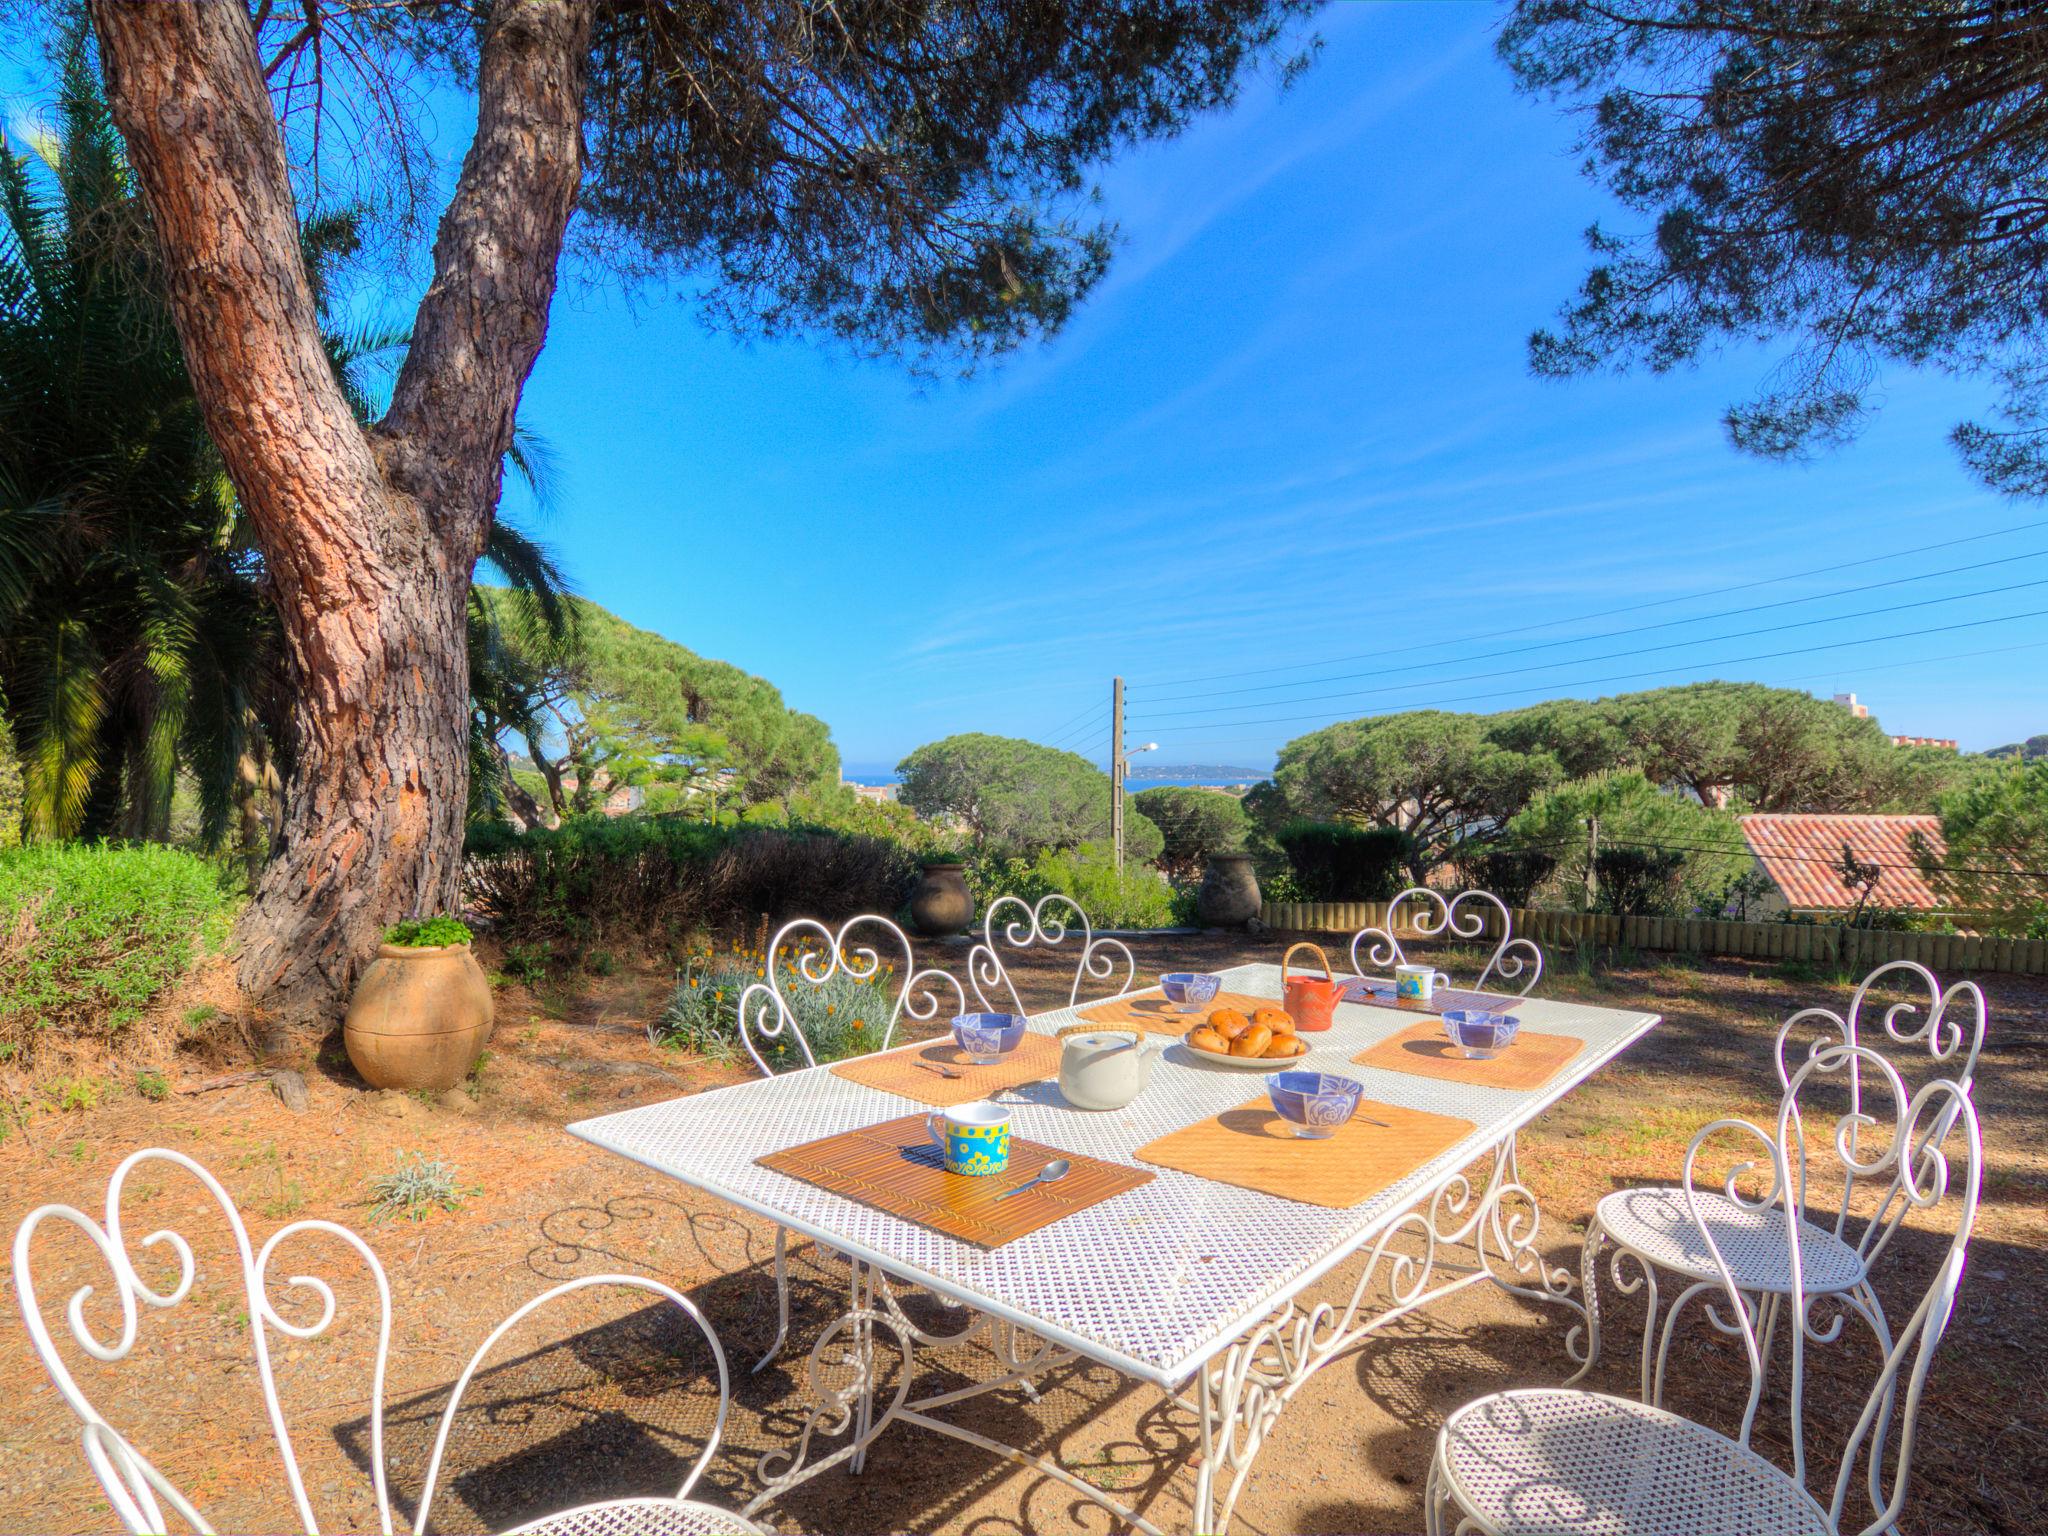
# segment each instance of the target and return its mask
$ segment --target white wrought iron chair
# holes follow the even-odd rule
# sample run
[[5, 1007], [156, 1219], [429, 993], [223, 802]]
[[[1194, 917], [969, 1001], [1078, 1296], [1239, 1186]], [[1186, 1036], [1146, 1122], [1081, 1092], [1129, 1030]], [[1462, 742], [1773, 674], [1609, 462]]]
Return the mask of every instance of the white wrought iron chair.
[[[1349, 952], [1354, 975], [1365, 978], [1367, 964], [1383, 973], [1408, 962], [1398, 938], [1405, 916], [1414, 936], [1431, 939], [1477, 940], [1486, 937], [1488, 907], [1497, 913], [1502, 936], [1471, 989], [1477, 991], [1497, 990], [1527, 997], [1542, 977], [1542, 951], [1531, 939], [1514, 935], [1510, 910], [1500, 898], [1483, 890], [1471, 889], [1448, 897], [1426, 886], [1404, 889], [1389, 903], [1384, 926], [1362, 928], [1352, 937]], [[1358, 947], [1369, 940], [1362, 963]]]
[[[271, 1332], [299, 1342], [323, 1336], [338, 1312], [333, 1288], [318, 1276], [292, 1275], [284, 1283], [318, 1305], [309, 1322], [292, 1322], [278, 1312], [271, 1292], [270, 1266], [278, 1248], [303, 1233], [325, 1233], [353, 1249], [376, 1288], [379, 1311], [368, 1428], [373, 1493], [383, 1536], [395, 1531], [384, 1444], [384, 1389], [391, 1334], [391, 1291], [380, 1261], [358, 1235], [332, 1222], [308, 1219], [287, 1223], [254, 1250], [246, 1225], [224, 1187], [196, 1160], [175, 1151], [145, 1148], [126, 1157], [109, 1178], [104, 1225], [74, 1207], [50, 1203], [31, 1211], [18, 1228], [11, 1253], [14, 1284], [30, 1340], [55, 1386], [81, 1422], [83, 1452], [120, 1523], [133, 1533], [167, 1531], [166, 1510], [201, 1533], [214, 1531], [201, 1512], [146, 1455], [105, 1420], [69, 1369], [42, 1315], [31, 1261], [34, 1237], [45, 1221], [70, 1225], [94, 1243], [114, 1279], [120, 1310], [120, 1334], [110, 1342], [99, 1337], [83, 1312], [96, 1287], [84, 1285], [71, 1295], [64, 1310], [73, 1340], [87, 1356], [108, 1364], [129, 1358], [140, 1334], [139, 1302], [160, 1310], [175, 1307], [192, 1291], [198, 1268], [190, 1242], [174, 1230], [153, 1231], [139, 1245], [176, 1263], [176, 1278], [166, 1289], [156, 1289], [139, 1274], [123, 1220], [122, 1195], [132, 1170], [150, 1161], [173, 1164], [195, 1176], [223, 1213], [234, 1238], [249, 1334], [268, 1419], [300, 1527], [311, 1536], [319, 1530], [278, 1392], [271, 1351]], [[608, 1285], [643, 1290], [672, 1302], [702, 1330], [716, 1364], [720, 1405], [708, 1439], [674, 1497], [630, 1498], [580, 1505], [516, 1527], [524, 1536], [760, 1536], [759, 1528], [738, 1515], [688, 1497], [718, 1447], [729, 1404], [728, 1368], [716, 1333], [687, 1296], [660, 1281], [621, 1273], [574, 1278], [527, 1302], [496, 1327], [467, 1363], [440, 1418], [413, 1527], [415, 1536], [425, 1536], [452, 1424], [473, 1374], [504, 1335], [540, 1306], [572, 1292]]]
[[[1579, 1382], [1598, 1360], [1600, 1345], [1598, 1274], [1601, 1246], [1612, 1243], [1608, 1274], [1617, 1293], [1645, 1292], [1647, 1309], [1641, 1348], [1641, 1397], [1647, 1404], [1662, 1405], [1666, 1361], [1677, 1324], [1688, 1303], [1713, 1291], [1718, 1274], [1690, 1219], [1684, 1190], [1669, 1186], [1641, 1186], [1608, 1194], [1597, 1205], [1581, 1251], [1581, 1279], [1587, 1307], [1583, 1363], [1567, 1384]], [[1912, 961], [1892, 961], [1872, 971], [1856, 988], [1845, 1017], [1820, 1007], [1792, 1013], [1778, 1032], [1773, 1052], [1781, 1093], [1789, 1092], [1793, 1075], [1787, 1047], [1801, 1027], [1818, 1026], [1823, 1033], [1807, 1049], [1808, 1060], [1830, 1045], [1868, 1045], [1861, 1013], [1873, 987], [1890, 975], [1912, 976], [1926, 987], [1927, 1000], [1894, 1002], [1882, 1014], [1884, 1037], [1905, 1046], [1925, 1045], [1933, 1067], [1969, 1094], [1987, 1026], [1987, 1003], [1979, 986], [1964, 980], [1944, 990], [1932, 972]], [[1806, 1293], [1813, 1297], [1835, 1296], [1870, 1323], [1881, 1341], [1887, 1338], [1883, 1309], [1869, 1279], [1906, 1210], [1896, 1178], [1875, 1208], [1860, 1218], [1851, 1211], [1861, 1180], [1854, 1160], [1859, 1140], [1852, 1124], [1847, 1154], [1827, 1180], [1799, 1184]], [[1737, 1285], [1762, 1304], [1767, 1342], [1778, 1321], [1775, 1299], [1785, 1293], [1789, 1257], [1781, 1243], [1749, 1241], [1735, 1234], [1749, 1225], [1738, 1207], [1712, 1195], [1701, 1197]], [[1659, 1269], [1685, 1282], [1658, 1332]], [[1862, 1072], [1851, 1058], [1845, 1084], [1852, 1110], [1860, 1104]], [[1577, 1360], [1582, 1331], [1575, 1326], [1566, 1342]], [[1931, 1126], [1937, 1142], [1951, 1130], [1949, 1121]], [[1633, 1259], [1640, 1274], [1628, 1277], [1621, 1268], [1624, 1258]], [[1844, 1318], [1836, 1317], [1826, 1339], [1838, 1336]]]
[[[1717, 1120], [1694, 1137], [1684, 1165], [1688, 1213], [1747, 1356], [1751, 1380], [1740, 1427], [1733, 1437], [1650, 1404], [1566, 1387], [1502, 1392], [1470, 1402], [1450, 1415], [1437, 1440], [1424, 1501], [1429, 1536], [1483, 1531], [1489, 1536], [1558, 1536], [1598, 1531], [1604, 1536], [1837, 1536], [1894, 1532], [1905, 1501], [1925, 1379], [1949, 1321], [1978, 1204], [1982, 1147], [1976, 1111], [1961, 1084], [1937, 1078], [1907, 1100], [1903, 1082], [1885, 1059], [1865, 1046], [1825, 1045], [1793, 1076], [1773, 1135], [1741, 1120]], [[1931, 1282], [1896, 1341], [1886, 1341], [1876, 1378], [1844, 1443], [1826, 1506], [1807, 1488], [1804, 1345], [1823, 1336], [1812, 1327], [1803, 1264], [1811, 1226], [1800, 1217], [1807, 1145], [1797, 1099], [1809, 1081], [1851, 1067], [1881, 1083], [1889, 1117], [1858, 1111], [1837, 1117], [1831, 1140], [1863, 1178], [1891, 1178], [1908, 1207], [1926, 1213], [1956, 1194], [1956, 1223]], [[1769, 1356], [1768, 1323], [1728, 1263], [1738, 1243], [1774, 1247], [1789, 1257], [1784, 1289], [1774, 1294], [1791, 1315], [1790, 1437], [1794, 1463], [1789, 1473], [1749, 1447]], [[1699, 1189], [1695, 1173], [1702, 1145], [1725, 1131], [1761, 1142], [1768, 1153], [1773, 1186], [1757, 1200], [1742, 1195], [1737, 1183], [1754, 1164], [1740, 1166], [1726, 1179], [1724, 1199], [1742, 1214], [1739, 1226], [1727, 1221], [1721, 1197]], [[1858, 1460], [1865, 1462], [1870, 1521], [1843, 1525]], [[1864, 1162], [1855, 1151], [1884, 1118], [1892, 1123], [1882, 1151]], [[1958, 1131], [1966, 1164], [1958, 1179], [1943, 1144]], [[1901, 1418], [1894, 1448], [1886, 1455], [1894, 1415]], [[1904, 1375], [1903, 1414], [1895, 1414]]]
[[[793, 1041], [805, 1068], [816, 1068], [818, 1059], [792, 1000], [797, 988], [822, 986], [838, 975], [856, 982], [882, 982], [896, 974], [894, 960], [884, 961], [881, 945], [902, 958], [901, 976], [875, 1049], [888, 1049], [897, 1025], [906, 1017], [923, 1022], [937, 1018], [949, 987], [956, 1013], [967, 1013], [965, 989], [957, 978], [941, 968], [917, 972], [910, 939], [896, 923], [880, 915], [862, 914], [847, 920], [835, 931], [815, 919], [796, 919], [778, 929], [762, 958], [763, 977], [744, 988], [737, 1004], [740, 1037], [749, 1055], [765, 1076], [776, 1073], [768, 1055], [785, 1053]], [[774, 1264], [779, 1326], [773, 1342], [752, 1369], [756, 1374], [776, 1358], [788, 1336], [790, 1315], [787, 1228], [777, 1225]], [[849, 940], [857, 931], [880, 930], [869, 943], [851, 944]], [[836, 1252], [819, 1244], [820, 1255], [836, 1259]]]
[[[1001, 954], [1005, 946], [1014, 952], [1061, 945], [1077, 922], [1082, 940], [1067, 1007], [1079, 1006], [1084, 980], [1112, 982], [1103, 997], [1115, 997], [1133, 989], [1138, 967], [1129, 947], [1115, 938], [1095, 936], [1091, 921], [1077, 901], [1054, 892], [1031, 904], [1016, 895], [1004, 895], [991, 902], [985, 914], [982, 935], [968, 953], [968, 977], [983, 1010], [1027, 1013]], [[1122, 957], [1123, 984], [1112, 983], [1118, 972], [1115, 956]], [[1052, 909], [1071, 909], [1071, 920]], [[996, 1001], [991, 1001], [990, 990], [1000, 988]], [[1013, 908], [1015, 915], [1002, 917]]]

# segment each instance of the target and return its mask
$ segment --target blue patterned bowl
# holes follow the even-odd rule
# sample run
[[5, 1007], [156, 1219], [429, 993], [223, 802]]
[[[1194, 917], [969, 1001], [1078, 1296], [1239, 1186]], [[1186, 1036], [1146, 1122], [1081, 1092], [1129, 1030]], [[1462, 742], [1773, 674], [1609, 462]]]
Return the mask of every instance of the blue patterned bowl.
[[1268, 1093], [1277, 1113], [1291, 1125], [1296, 1136], [1307, 1139], [1326, 1139], [1353, 1116], [1363, 1091], [1363, 1084], [1351, 1079], [1317, 1071], [1294, 1070], [1277, 1073], [1267, 1078]]
[[1210, 974], [1174, 972], [1162, 974], [1159, 979], [1164, 996], [1180, 1013], [1191, 1013], [1197, 1011], [1216, 997], [1221, 988], [1221, 976]]
[[1466, 1058], [1478, 1060], [1491, 1059], [1512, 1042], [1520, 1028], [1520, 1019], [1514, 1015], [1474, 1010], [1448, 1010], [1442, 1014], [1444, 1033]]
[[1028, 1022], [1026, 1016], [1002, 1013], [968, 1013], [953, 1018], [952, 1028], [956, 1044], [973, 1064], [993, 1064], [1016, 1048], [1024, 1033]]

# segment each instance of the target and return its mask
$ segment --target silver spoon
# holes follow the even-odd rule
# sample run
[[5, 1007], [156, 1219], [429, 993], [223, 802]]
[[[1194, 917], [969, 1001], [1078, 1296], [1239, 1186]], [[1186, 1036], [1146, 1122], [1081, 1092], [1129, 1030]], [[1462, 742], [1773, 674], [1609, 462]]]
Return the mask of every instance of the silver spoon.
[[1035, 1185], [1053, 1182], [1065, 1177], [1071, 1171], [1071, 1162], [1063, 1157], [1049, 1161], [1037, 1176], [995, 1197], [996, 1203]]

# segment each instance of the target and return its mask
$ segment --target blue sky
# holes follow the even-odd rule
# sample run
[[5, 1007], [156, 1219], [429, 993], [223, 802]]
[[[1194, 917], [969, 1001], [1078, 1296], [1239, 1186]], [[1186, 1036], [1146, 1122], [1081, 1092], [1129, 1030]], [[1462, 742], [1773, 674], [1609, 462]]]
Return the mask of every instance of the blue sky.
[[[2048, 585], [1885, 613], [1868, 611], [2047, 579], [2048, 531], [2048, 508], [2002, 502], [1968, 479], [1944, 439], [1983, 392], [1898, 369], [1885, 376], [1882, 413], [1858, 445], [1807, 466], [1757, 463], [1728, 448], [1718, 421], [1770, 366], [1768, 354], [1735, 353], [1687, 374], [1550, 382], [1529, 377], [1523, 345], [1582, 275], [1584, 227], [1617, 212], [1577, 173], [1572, 126], [1552, 105], [1515, 95], [1494, 56], [1491, 3], [1346, 6], [1324, 14], [1322, 58], [1289, 92], [1255, 83], [1235, 110], [1109, 167], [1101, 180], [1122, 241], [1110, 275], [1064, 333], [971, 381], [931, 384], [803, 342], [745, 343], [707, 332], [685, 302], [565, 286], [521, 416], [555, 445], [564, 477], [561, 509], [539, 525], [585, 594], [631, 621], [764, 675], [830, 724], [851, 769], [886, 767], [919, 742], [969, 729], [1053, 740], [1102, 758], [1111, 674], [1130, 680], [1133, 742], [1159, 740], [1159, 760], [1265, 764], [1288, 737], [1350, 714], [1431, 705], [1482, 711], [1722, 675], [1860, 695], [1893, 731], [1957, 737], [1974, 749], [2048, 729], [2048, 617], [1863, 645], [1840, 642], [2048, 610]], [[1992, 560], [2009, 563], [1850, 596], [1606, 640], [1585, 637]], [[2034, 529], [1716, 597], [1702, 593], [2033, 523]], [[1737, 639], [1738, 632], [1819, 618], [1840, 620]]]

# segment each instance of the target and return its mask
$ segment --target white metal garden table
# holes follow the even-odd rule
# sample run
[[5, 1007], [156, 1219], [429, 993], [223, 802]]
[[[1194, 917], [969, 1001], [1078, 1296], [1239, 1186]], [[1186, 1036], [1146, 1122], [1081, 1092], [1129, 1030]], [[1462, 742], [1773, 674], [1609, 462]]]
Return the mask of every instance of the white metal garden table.
[[[756, 1164], [758, 1156], [912, 1112], [909, 1100], [843, 1079], [824, 1066], [586, 1120], [568, 1128], [577, 1136], [845, 1252], [853, 1270], [847, 1310], [816, 1339], [807, 1365], [808, 1416], [796, 1440], [762, 1458], [762, 1491], [745, 1513], [841, 1461], [858, 1470], [872, 1441], [893, 1422], [913, 1423], [1031, 1465], [1150, 1533], [1157, 1526], [1048, 1458], [1005, 1445], [937, 1416], [946, 1405], [1033, 1379], [1083, 1356], [1162, 1389], [1196, 1416], [1200, 1440], [1192, 1529], [1224, 1532], [1264, 1438], [1286, 1403], [1311, 1375], [1392, 1319], [1482, 1279], [1585, 1318], [1574, 1277], [1537, 1253], [1539, 1212], [1517, 1169], [1516, 1132], [1659, 1021], [1653, 1014], [1526, 998], [1514, 1004], [1527, 1029], [1582, 1038], [1586, 1048], [1541, 1090], [1508, 1091], [1353, 1065], [1352, 1055], [1415, 1022], [1414, 1014], [1344, 1003], [1307, 1064], [1357, 1077], [1371, 1099], [1472, 1120], [1476, 1129], [1441, 1156], [1359, 1206], [1332, 1211], [1158, 1167], [1151, 1181], [991, 1251], [956, 1240]], [[1261, 1077], [1203, 1066], [1177, 1045], [1155, 1064], [1149, 1089], [1126, 1110], [1102, 1114], [1071, 1109], [1051, 1082], [1000, 1091], [1017, 1134], [1059, 1149], [1145, 1168], [1132, 1154], [1154, 1138], [1237, 1106], [1260, 1092]], [[963, 1387], [917, 1396], [918, 1352], [979, 1339], [996, 1353], [998, 1373]], [[902, 1286], [921, 1286], [974, 1312], [963, 1331], [939, 1336], [916, 1326], [897, 1300]], [[1297, 1301], [1307, 1288], [1363, 1251], [1364, 1265], [1345, 1305]], [[1223, 972], [1226, 989], [1278, 999], [1280, 968], [1258, 963]], [[1073, 1008], [1033, 1016], [1032, 1028], [1049, 1034], [1076, 1020]], [[885, 1350], [901, 1357], [893, 1390], [878, 1391]], [[1565, 1347], [1576, 1353], [1584, 1332], [1574, 1325]]]

